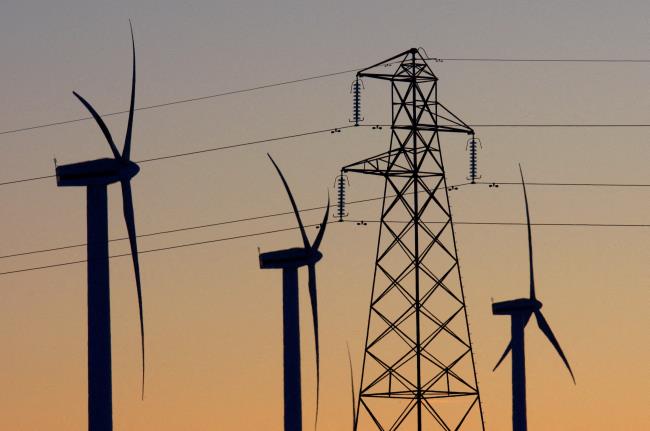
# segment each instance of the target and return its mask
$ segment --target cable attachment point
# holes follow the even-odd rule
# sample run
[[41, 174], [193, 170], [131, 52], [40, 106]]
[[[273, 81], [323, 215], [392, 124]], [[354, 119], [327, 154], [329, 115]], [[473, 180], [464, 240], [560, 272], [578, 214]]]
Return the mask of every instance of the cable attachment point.
[[362, 80], [357, 76], [351, 85], [350, 93], [353, 94], [353, 118], [348, 121], [355, 124], [355, 126], [359, 126], [359, 123], [365, 119], [361, 115], [361, 88], [365, 89], [364, 85]]
[[445, 59], [434, 57], [429, 57], [429, 56], [426, 51], [423, 47], [419, 47], [417, 50], [424, 60], [430, 60], [436, 63], [443, 63]]
[[466, 178], [471, 181], [472, 184], [475, 184], [476, 180], [482, 177], [478, 175], [477, 164], [477, 157], [478, 145], [482, 149], [482, 144], [480, 140], [473, 135], [467, 142], [466, 151], [469, 150], [469, 176]]

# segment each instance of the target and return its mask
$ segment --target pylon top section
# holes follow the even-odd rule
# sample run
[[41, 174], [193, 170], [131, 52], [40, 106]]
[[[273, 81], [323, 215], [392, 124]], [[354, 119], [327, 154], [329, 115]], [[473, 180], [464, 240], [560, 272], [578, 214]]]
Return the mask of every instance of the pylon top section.
[[356, 74], [360, 77], [366, 77], [393, 81], [414, 82], [436, 82], [438, 79], [428, 65], [426, 61], [415, 47], [411, 49], [371, 66], [361, 70]]
[[438, 101], [437, 88], [438, 79], [418, 49], [412, 48], [399, 54], [361, 70], [357, 73], [357, 77], [366, 77], [390, 81], [393, 94], [393, 120], [392, 129], [410, 129], [427, 130], [433, 132], [453, 132], [474, 135], [474, 130], [444, 105]]

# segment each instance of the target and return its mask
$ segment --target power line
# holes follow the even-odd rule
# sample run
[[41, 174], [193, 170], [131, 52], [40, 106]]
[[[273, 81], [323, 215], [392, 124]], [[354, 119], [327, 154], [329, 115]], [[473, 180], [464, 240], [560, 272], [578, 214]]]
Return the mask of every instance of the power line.
[[20, 183], [29, 182], [46, 179], [53, 178], [56, 176], [54, 175], [46, 175], [48, 176], [43, 176], [27, 178], [11, 180], [5, 182], [1, 182], [0, 185], [1, 186], [11, 185]]
[[[624, 188], [629, 187], [650, 187], [650, 184], [646, 183], [571, 183], [549, 182], [526, 182], [526, 186], [560, 186], [577, 187], [581, 186], [592, 187], [620, 187]], [[495, 184], [498, 185], [514, 185], [521, 186], [521, 182], [499, 182], [477, 181], [476, 184], [491, 185]]]
[[500, 128], [641, 128], [650, 127], [650, 123], [511, 123], [509, 124], [505, 123], [497, 124], [468, 124], [474, 128], [493, 128], [491, 127]]
[[[293, 214], [292, 210], [287, 212], [272, 213], [263, 215], [240, 218], [211, 223], [181, 227], [137, 235], [138, 238], [150, 237], [220, 226], [250, 221], [254, 221]], [[635, 184], [595, 183], [569, 183], [547, 182], [527, 182], [526, 186], [568, 186], [573, 187], [578, 186], [601, 187], [650, 187], [650, 183], [646, 184], [639, 183]], [[76, 248], [82, 247], [88, 245], [85, 243], [73, 244], [29, 251], [0, 255], [0, 260], [17, 257]], [[361, 203], [365, 203], [383, 199], [383, 196], [350, 201], [345, 205], [353, 205]], [[521, 182], [478, 182], [475, 184], [488, 185], [516, 185], [520, 186]], [[307, 212], [324, 209], [326, 206], [317, 206], [300, 210], [300, 212]], [[471, 183], [460, 183], [462, 184], [449, 185], [448, 188], [458, 188], [471, 185]], [[125, 241], [128, 237], [109, 238], [109, 242]], [[390, 195], [386, 197], [395, 197], [395, 195]]]
[[[293, 211], [288, 211], [286, 212], [282, 212], [244, 218], [235, 219], [207, 224], [197, 225], [172, 229], [153, 232], [150, 233], [137, 235], [137, 238], [149, 237], [167, 234], [220, 226], [225, 225], [270, 218], [286, 215], [293, 214]], [[78, 243], [69, 245], [61, 246], [45, 249], [35, 250], [4, 255], [0, 256], [0, 259], [4, 259], [22, 256], [38, 254], [48, 252], [77, 248], [86, 246], [88, 243]], [[120, 237], [107, 240], [111, 242], [123, 241], [128, 239], [128, 237]], [[304, 212], [326, 208], [322, 205], [321, 207], [317, 207], [300, 210], [300, 212]]]
[[[650, 123], [481, 123], [468, 123], [468, 126], [475, 128], [643, 128], [650, 127]], [[360, 127], [374, 127], [372, 128], [383, 127], [389, 128], [392, 126], [388, 124], [379, 124], [369, 123], [371, 124], [360, 125]]]
[[[181, 153], [177, 153], [145, 159], [135, 162], [138, 163], [145, 163], [182, 157], [248, 146], [313, 135], [319, 134], [357, 127], [352, 125], [344, 125], [342, 126], [298, 133], [283, 136], [245, 142], [226, 146], [210, 147], [205, 149]], [[650, 123], [646, 124], [638, 123], [640, 124], [579, 124], [577, 123], [571, 124], [507, 124], [474, 124], [470, 127], [498, 127], [502, 128], [531, 127], [541, 127], [539, 128], [551, 127], [555, 128], [560, 127], [624, 127], [628, 128], [643, 127], [650, 127]], [[0, 187], [9, 185], [55, 178], [55, 175], [46, 175], [20, 179], [8, 180], [0, 183]], [[390, 127], [385, 125], [378, 125], [366, 124], [358, 127]]]
[[[432, 61], [436, 63], [453, 62], [472, 62], [495, 63], [638, 63], [650, 63], [650, 59], [619, 59], [597, 58], [586, 59], [566, 58], [482, 58], [478, 57], [472, 58], [448, 58], [426, 57], [423, 60]], [[390, 62], [388, 63], [384, 63], [384, 66], [388, 67], [400, 62]]]
[[[176, 100], [140, 107], [134, 110], [141, 111], [200, 101], [276, 87], [288, 85], [346, 74], [358, 71], [360, 68], [344, 70], [301, 78], [260, 85], [241, 89]], [[520, 62], [574, 63], [650, 63], [650, 59], [561, 59], [557, 58], [553, 59], [513, 58], [425, 58], [428, 60], [439, 62], [505, 62], [509, 63]], [[0, 131], [0, 135], [14, 134], [39, 129], [58, 126], [86, 121], [92, 119], [92, 117], [82, 117], [80, 118], [40, 124], [2, 131]], [[128, 110], [124, 110], [102, 114], [103, 118], [128, 113]]]
[[535, 58], [425, 58], [428, 60], [440, 62], [448, 61], [463, 62], [505, 62], [509, 63], [518, 62], [539, 62], [562, 63], [650, 63], [650, 59], [610, 59], [604, 58], [582, 59], [558, 58], [549, 58], [545, 59]]
[[[196, 225], [159, 231], [137, 235], [138, 238], [155, 236], [181, 232], [244, 222], [264, 219], [293, 214], [292, 210], [284, 212], [234, 219], [206, 224]], [[635, 184], [595, 183], [565, 183], [543, 182], [529, 182], [526, 186], [578, 186], [601, 187], [650, 187], [650, 184], [643, 184], [639, 183]], [[5, 255], [0, 255], [0, 259], [29, 255], [75, 248], [86, 246], [86, 243], [75, 244], [44, 249], [21, 252]], [[491, 185], [522, 185], [518, 182], [476, 182], [476, 184]], [[379, 200], [383, 197], [375, 197], [347, 202], [347, 205], [351, 205]], [[307, 212], [326, 208], [324, 206], [318, 206], [300, 210], [300, 212]], [[460, 183], [462, 184], [450, 185], [449, 188], [457, 188], [471, 185], [471, 183]], [[129, 239], [126, 237], [109, 239], [109, 243]], [[386, 197], [395, 197], [395, 195], [390, 195]]]
[[[345, 74], [357, 71], [359, 69], [350, 69], [346, 70], [296, 79], [246, 88], [218, 93], [191, 98], [179, 99], [152, 105], [135, 108], [135, 111], [141, 111], [199, 101], [221, 97], [249, 92], [308, 81]], [[11, 130], [0, 131], [0, 135], [13, 134], [33, 130], [63, 125], [85, 121], [93, 118], [93, 116], [80, 118], [23, 127]], [[101, 114], [103, 118], [106, 117], [124, 114], [130, 112], [127, 110]]]
[[253, 141], [237, 144], [227, 146], [215, 147], [194, 151], [174, 154], [141, 160], [135, 163], [145, 163], [181, 157], [183, 157], [217, 151], [265, 143], [301, 137], [329, 132], [356, 127], [352, 125], [346, 125], [337, 127], [305, 132], [284, 136]]
[[[218, 222], [177, 228], [136, 235], [137, 238], [149, 237], [167, 234], [220, 226], [242, 222], [259, 220], [281, 216], [293, 214], [293, 211], [281, 212], [249, 217], [234, 219]], [[9, 254], [0, 256], [0, 259], [6, 259], [16, 257], [43, 253], [83, 247], [88, 243], [77, 243], [68, 245], [49, 248]], [[350, 205], [380, 200], [383, 197], [377, 197], [351, 201], [346, 204]], [[300, 213], [325, 209], [327, 206], [318, 206], [299, 210]], [[126, 241], [128, 237], [109, 238], [108, 242]], [[455, 187], [460, 187], [467, 184], [460, 184]]]
[[[287, 231], [300, 229], [296, 227], [291, 228], [278, 229], [267, 231], [220, 238], [215, 239], [189, 243], [185, 243], [173, 246], [164, 247], [139, 251], [138, 254], [144, 254], [169, 250], [207, 244], [258, 236]], [[89, 260], [85, 259], [83, 260], [70, 261], [60, 263], [14, 270], [10, 271], [0, 272], [0, 276], [11, 274], [27, 272], [51, 268], [73, 265], [87, 262]], [[109, 259], [131, 256], [131, 252], [109, 256]], [[309, 225], [305, 225], [305, 227], [310, 227], [317, 226], [320, 224], [313, 224]]]
[[[145, 250], [139, 252], [139, 254], [145, 254], [202, 245], [265, 235], [282, 232], [290, 231], [300, 229], [297, 227], [293, 227], [252, 233], [195, 242], [177, 244], [177, 245]], [[640, 228], [650, 228], [650, 224], [593, 223], [530, 223], [534, 226], [573, 227], [617, 227]], [[54, 264], [24, 268], [10, 271], [0, 272], [0, 276], [46, 269], [73, 265], [88, 262], [85, 258], [84, 260], [71, 261]], [[456, 225], [481, 225], [504, 226], [525, 226], [527, 223], [517, 222], [462, 221], [453, 223]], [[345, 220], [349, 223], [380, 223], [376, 220]], [[109, 259], [130, 256], [130, 253], [125, 253], [109, 256]], [[430, 224], [442, 224], [443, 222], [430, 221], [425, 223]], [[321, 224], [309, 224], [304, 227], [313, 227], [318, 226]], [[404, 221], [390, 221], [394, 223], [408, 223]]]
[[[640, 228], [650, 227], [650, 224], [636, 224], [614, 223], [530, 223], [531, 226], [562, 227], [623, 227]], [[523, 222], [506, 222], [474, 221], [454, 221], [453, 225], [477, 225], [500, 226], [527, 226], [527, 223]], [[345, 222], [356, 223], [380, 223], [380, 220], [370, 220], [360, 219], [358, 220], [344, 220]], [[387, 220], [386, 223], [399, 223], [406, 224], [406, 221], [392, 220]], [[427, 224], [443, 224], [446, 222], [430, 221], [423, 223]]]
[[[281, 212], [241, 218], [212, 223], [177, 228], [137, 235], [138, 238], [142, 238], [201, 229], [256, 220], [260, 220], [293, 214], [292, 211]], [[608, 187], [650, 187], [650, 184], [624, 184], [602, 183], [537, 183], [526, 183], [526, 185], [537, 186], [586, 186], [597, 187], [601, 186]], [[72, 249], [86, 246], [86, 242], [62, 246], [14, 253], [0, 256], [0, 259], [7, 259], [15, 257]], [[649, 225], [641, 224], [584, 223], [533, 223], [534, 226], [574, 226], [597, 227], [646, 227]], [[525, 225], [525, 223], [507, 222], [464, 222], [460, 221], [453, 224], [466, 225], [495, 225], [514, 226]], [[379, 197], [361, 199], [348, 202], [347, 205], [352, 205], [380, 200], [384, 197]], [[479, 184], [521, 185], [521, 183], [507, 182], [480, 182]], [[302, 212], [306, 212], [324, 209], [324, 205], [299, 210]], [[377, 220], [347, 220], [345, 221], [358, 223], [362, 222], [371, 223], [378, 223]], [[471, 185], [471, 183], [461, 183], [463, 184], [450, 185], [449, 188], [457, 188]], [[127, 237], [111, 238], [108, 242], [124, 241]], [[73, 261], [73, 263], [85, 262], [85, 260]], [[395, 197], [395, 195], [390, 195], [386, 197]], [[318, 226], [314, 224], [309, 226]], [[272, 233], [277, 231], [268, 231]]]
[[[337, 127], [297, 133], [283, 136], [251, 141], [242, 143], [224, 146], [212, 147], [200, 150], [166, 155], [136, 161], [136, 163], [146, 163], [194, 155], [225, 150], [271, 142], [319, 134], [350, 128], [355, 126], [347, 125]], [[28, 178], [9, 180], [4, 182], [0, 182], [0, 186], [11, 185], [21, 183], [46, 179], [55, 178], [55, 175], [49, 175], [45, 176], [39, 176]]]

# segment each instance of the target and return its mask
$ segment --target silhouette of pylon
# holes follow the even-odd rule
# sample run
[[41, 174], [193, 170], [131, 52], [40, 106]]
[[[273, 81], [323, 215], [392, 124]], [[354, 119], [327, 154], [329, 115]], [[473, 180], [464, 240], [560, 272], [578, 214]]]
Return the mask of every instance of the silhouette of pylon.
[[382, 176], [385, 183], [375, 267], [363, 361], [361, 381], [354, 430], [484, 430], [484, 425], [464, 296], [440, 143], [441, 131], [473, 135], [474, 131], [437, 100], [437, 78], [416, 49], [412, 49], [358, 72], [358, 76], [390, 81], [392, 93], [392, 124], [389, 150], [376, 156], [345, 166], [342, 171]]

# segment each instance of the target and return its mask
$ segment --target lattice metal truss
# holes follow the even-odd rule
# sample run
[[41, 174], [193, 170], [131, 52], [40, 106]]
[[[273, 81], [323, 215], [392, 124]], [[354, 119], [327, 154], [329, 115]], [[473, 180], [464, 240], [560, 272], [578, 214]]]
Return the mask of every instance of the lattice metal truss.
[[[437, 100], [437, 78], [415, 48], [358, 72], [359, 76], [390, 81], [392, 91], [392, 124], [389, 151], [344, 167], [343, 171], [381, 176], [385, 179], [384, 194], [359, 396], [354, 427], [359, 430], [484, 430], [484, 425], [457, 251], [440, 144], [441, 131], [473, 135], [474, 131]], [[443, 221], [441, 225], [427, 224], [428, 221]]]

